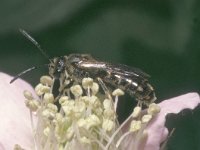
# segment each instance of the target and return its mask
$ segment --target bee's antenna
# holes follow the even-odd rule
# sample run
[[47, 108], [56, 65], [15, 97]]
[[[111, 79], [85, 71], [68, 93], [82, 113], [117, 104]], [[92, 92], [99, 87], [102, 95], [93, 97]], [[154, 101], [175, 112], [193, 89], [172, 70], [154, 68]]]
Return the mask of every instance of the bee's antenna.
[[38, 67], [33, 66], [35, 67], [28, 68], [30, 69], [25, 70], [22, 72], [16, 75], [10, 82], [10, 84], [14, 82], [16, 80], [21, 76], [24, 74], [26, 74], [26, 73], [31, 71], [32, 70], [36, 69]]
[[23, 29], [19, 29], [20, 32], [29, 40], [36, 46], [47, 59], [51, 62], [50, 58], [46, 53], [41, 47], [39, 43], [31, 36], [24, 30]]
[[[51, 64], [52, 62], [52, 61], [48, 55], [46, 53], [41, 47], [39, 43], [31, 36], [24, 30], [23, 29], [19, 29], [20, 32], [29, 40], [38, 48], [45, 57], [46, 58], [50, 61]], [[35, 66], [27, 69], [16, 75], [10, 82], [11, 83], [12, 83], [20, 77], [25, 74], [31, 71], [40, 67], [48, 65], [47, 66], [49, 65], [47, 64], [45, 64], [41, 66], [37, 66], [37, 67]]]
[[46, 65], [47, 65], [49, 64], [44, 64], [44, 65], [36, 67], [36, 66], [29, 68], [16, 75], [10, 82], [10, 85], [12, 83], [20, 77], [25, 74], [35, 69], [42, 67]]

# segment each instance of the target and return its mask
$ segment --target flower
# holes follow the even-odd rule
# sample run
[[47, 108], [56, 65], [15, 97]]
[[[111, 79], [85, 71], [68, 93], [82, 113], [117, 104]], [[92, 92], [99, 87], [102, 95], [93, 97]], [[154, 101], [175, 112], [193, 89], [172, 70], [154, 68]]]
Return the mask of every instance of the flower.
[[[19, 79], [12, 84], [8, 84], [12, 78], [4, 73], [0, 73], [0, 83], [1, 89], [0, 94], [1, 98], [0, 113], [1, 120], [0, 125], [0, 149], [4, 149], [9, 150], [17, 147], [21, 147], [25, 149], [63, 149], [67, 148], [72, 149], [83, 149], [87, 150], [92, 149], [108, 149], [110, 150], [119, 148], [124, 149], [147, 150], [156, 150], [160, 149], [160, 143], [166, 139], [168, 132], [164, 125], [165, 125], [165, 118], [168, 113], [178, 113], [185, 108], [194, 109], [200, 102], [199, 95], [196, 93], [189, 93], [178, 97], [163, 101], [159, 104], [151, 103], [145, 111], [139, 106], [135, 107], [132, 114], [127, 118], [125, 122], [120, 125], [117, 122], [117, 116], [115, 112], [117, 105], [117, 101], [121, 99], [119, 96], [123, 95], [123, 91], [117, 90], [113, 92], [115, 99], [115, 104], [110, 98], [99, 96], [98, 94], [99, 86], [90, 78], [83, 80], [82, 85], [77, 85], [71, 86], [70, 91], [64, 91], [68, 94], [55, 98], [51, 91], [52, 89], [53, 81], [49, 76], [41, 77], [40, 82], [36, 87], [34, 92], [31, 86], [24, 81]], [[124, 126], [128, 126], [128, 129], [121, 132]], [[59, 102], [60, 108], [53, 103]], [[34, 95], [35, 91], [38, 96]], [[24, 92], [25, 99], [23, 96]]]

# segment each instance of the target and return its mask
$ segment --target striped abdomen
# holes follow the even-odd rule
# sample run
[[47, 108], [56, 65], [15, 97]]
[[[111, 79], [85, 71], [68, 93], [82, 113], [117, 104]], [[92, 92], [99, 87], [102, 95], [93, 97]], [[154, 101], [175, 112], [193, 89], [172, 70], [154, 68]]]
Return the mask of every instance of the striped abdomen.
[[115, 87], [115, 88], [119, 88], [123, 90], [130, 95], [130, 96], [135, 97], [136, 100], [141, 101], [148, 105], [149, 104], [156, 100], [156, 99], [153, 87], [148, 83], [148, 80], [139, 76], [137, 77], [135, 76], [131, 78], [129, 76], [129, 78], [125, 76], [112, 73], [111, 73], [104, 77], [104, 82], [108, 83]]

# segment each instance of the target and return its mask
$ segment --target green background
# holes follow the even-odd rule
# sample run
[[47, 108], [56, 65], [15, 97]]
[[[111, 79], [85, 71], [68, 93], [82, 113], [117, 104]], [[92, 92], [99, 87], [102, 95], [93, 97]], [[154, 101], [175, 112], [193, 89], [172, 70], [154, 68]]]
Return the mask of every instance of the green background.
[[[32, 43], [22, 36], [18, 30], [20, 28], [24, 29], [32, 35], [42, 46], [51, 57], [66, 55], [73, 53], [88, 53], [101, 60], [115, 63], [119, 63], [140, 68], [152, 76], [150, 81], [155, 88], [157, 96], [159, 101], [193, 91], [199, 92], [200, 88], [200, 30], [200, 1], [196, 0], [123, 0], [28, 0], [2, 0], [0, 4], [0, 70], [9, 74], [14, 75], [32, 66], [38, 66], [42, 64], [48, 63], [48, 61]], [[193, 111], [187, 110], [183, 112], [178, 116], [169, 115], [167, 124], [169, 128], [177, 128], [168, 143], [168, 149], [173, 150], [200, 150], [200, 109]], [[47, 68], [40, 68], [22, 77], [33, 85], [37, 84], [40, 76], [47, 73]], [[130, 97], [126, 97], [126, 101], [121, 104], [120, 115], [120, 119], [125, 118], [129, 111], [130, 107], [136, 103]]]

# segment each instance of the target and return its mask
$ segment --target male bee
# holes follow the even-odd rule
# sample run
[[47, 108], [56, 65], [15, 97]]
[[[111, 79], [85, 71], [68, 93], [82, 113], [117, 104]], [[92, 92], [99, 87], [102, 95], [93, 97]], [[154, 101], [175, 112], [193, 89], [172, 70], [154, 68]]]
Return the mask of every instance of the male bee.
[[[67, 80], [73, 82], [81, 83], [83, 78], [90, 77], [104, 84], [111, 86], [115, 88], [119, 88], [123, 90], [138, 101], [148, 105], [149, 104], [156, 100], [155, 93], [153, 87], [149, 84], [148, 79], [150, 76], [141, 70], [137, 68], [135, 68], [120, 64], [112, 64], [107, 62], [99, 61], [94, 58], [88, 54], [71, 54], [67, 56], [56, 57], [52, 59], [49, 58], [38, 43], [25, 31], [21, 30], [22, 34], [24, 35], [37, 46], [44, 55], [49, 59], [50, 63], [48, 64], [49, 68], [49, 75], [54, 78], [60, 80], [60, 84]], [[19, 74], [11, 80], [11, 83], [24, 74], [38, 67], [33, 67], [26, 70]]]

